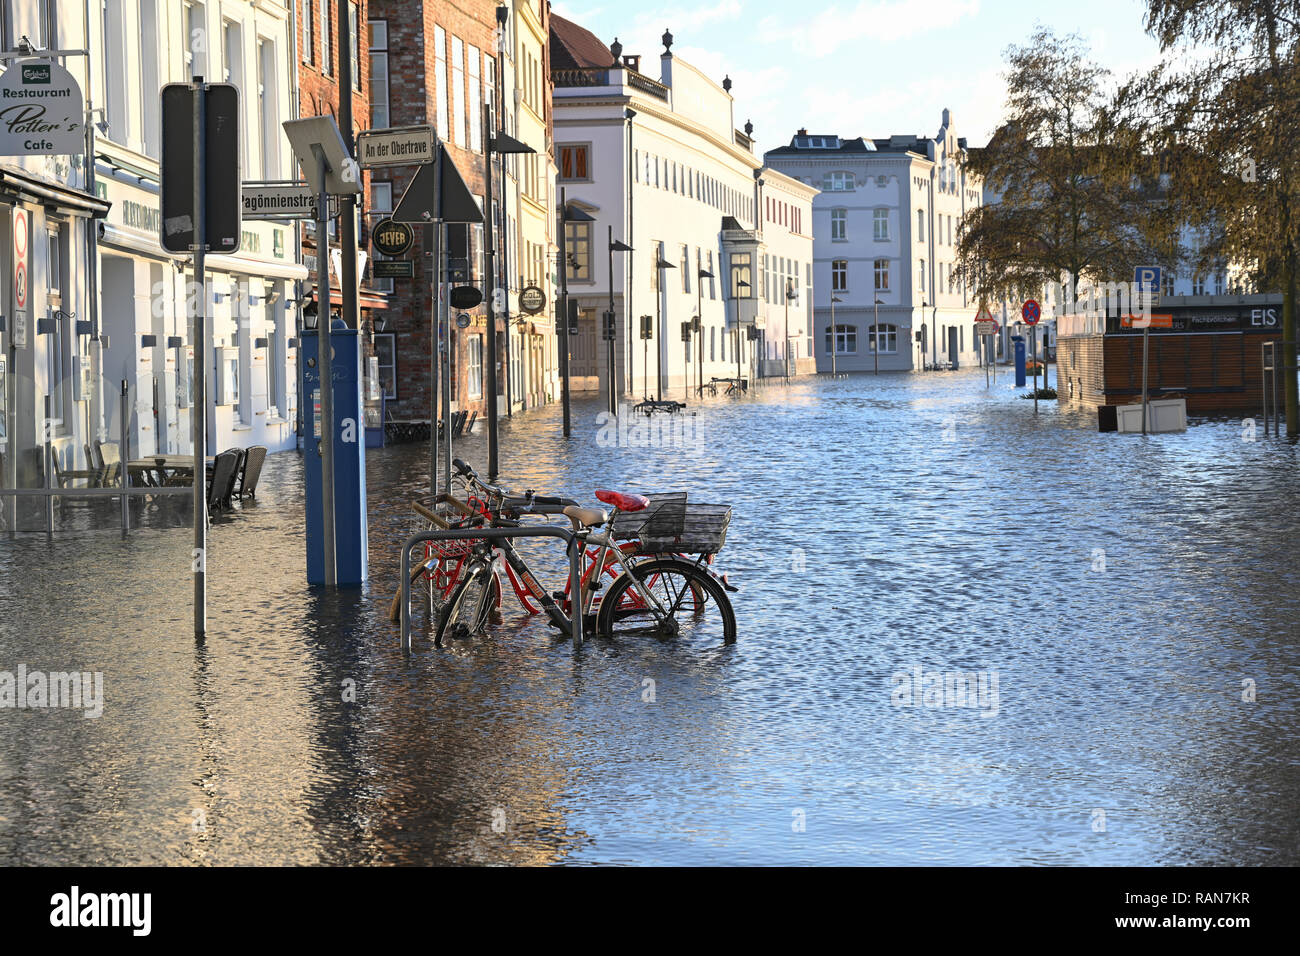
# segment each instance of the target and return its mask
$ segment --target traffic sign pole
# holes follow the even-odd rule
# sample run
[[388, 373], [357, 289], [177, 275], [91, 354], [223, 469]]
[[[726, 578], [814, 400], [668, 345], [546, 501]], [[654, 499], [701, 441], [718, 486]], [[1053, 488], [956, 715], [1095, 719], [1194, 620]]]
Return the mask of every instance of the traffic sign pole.
[[196, 640], [203, 640], [206, 632], [206, 561], [208, 516], [207, 512], [206, 451], [206, 379], [207, 357], [205, 252], [206, 248], [206, 172], [205, 167], [206, 141], [206, 89], [201, 77], [195, 77], [191, 85], [194, 104], [193, 137], [193, 250], [194, 280], [199, 293], [189, 295], [195, 303], [193, 325], [195, 355], [191, 417], [194, 457], [192, 489], [193, 495], [193, 609]]

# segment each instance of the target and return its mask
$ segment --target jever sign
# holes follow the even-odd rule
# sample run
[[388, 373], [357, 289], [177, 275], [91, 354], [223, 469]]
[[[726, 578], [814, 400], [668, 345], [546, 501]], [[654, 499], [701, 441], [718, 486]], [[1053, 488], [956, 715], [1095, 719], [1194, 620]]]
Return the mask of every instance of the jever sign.
[[0, 156], [83, 154], [85, 149], [84, 132], [84, 103], [78, 81], [65, 69], [49, 60], [23, 60], [15, 63], [0, 76]]

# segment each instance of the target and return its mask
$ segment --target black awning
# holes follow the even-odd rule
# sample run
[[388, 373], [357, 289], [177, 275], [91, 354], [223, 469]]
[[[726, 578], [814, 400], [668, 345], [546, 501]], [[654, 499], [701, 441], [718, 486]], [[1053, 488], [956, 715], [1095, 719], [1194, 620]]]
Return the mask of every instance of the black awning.
[[97, 219], [105, 218], [112, 204], [78, 189], [69, 187], [8, 163], [0, 163], [0, 190], [43, 205], [57, 207], [70, 213]]

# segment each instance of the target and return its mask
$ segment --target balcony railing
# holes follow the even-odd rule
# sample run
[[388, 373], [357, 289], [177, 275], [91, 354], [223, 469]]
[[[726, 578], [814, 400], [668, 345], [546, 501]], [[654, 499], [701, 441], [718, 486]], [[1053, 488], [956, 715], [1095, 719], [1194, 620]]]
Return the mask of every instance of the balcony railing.
[[554, 69], [552, 76], [555, 88], [586, 88], [622, 85], [623, 82], [635, 89], [666, 102], [670, 96], [668, 87], [631, 69], [591, 68]]

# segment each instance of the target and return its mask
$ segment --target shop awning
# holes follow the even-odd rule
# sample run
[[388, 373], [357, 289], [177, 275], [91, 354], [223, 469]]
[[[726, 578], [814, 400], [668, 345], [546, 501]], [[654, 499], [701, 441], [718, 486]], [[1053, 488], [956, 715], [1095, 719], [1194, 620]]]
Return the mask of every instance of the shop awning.
[[0, 162], [0, 195], [7, 194], [25, 200], [56, 208], [69, 214], [99, 219], [106, 216], [111, 206], [110, 202], [98, 198], [80, 190], [60, 183], [10, 163]]

